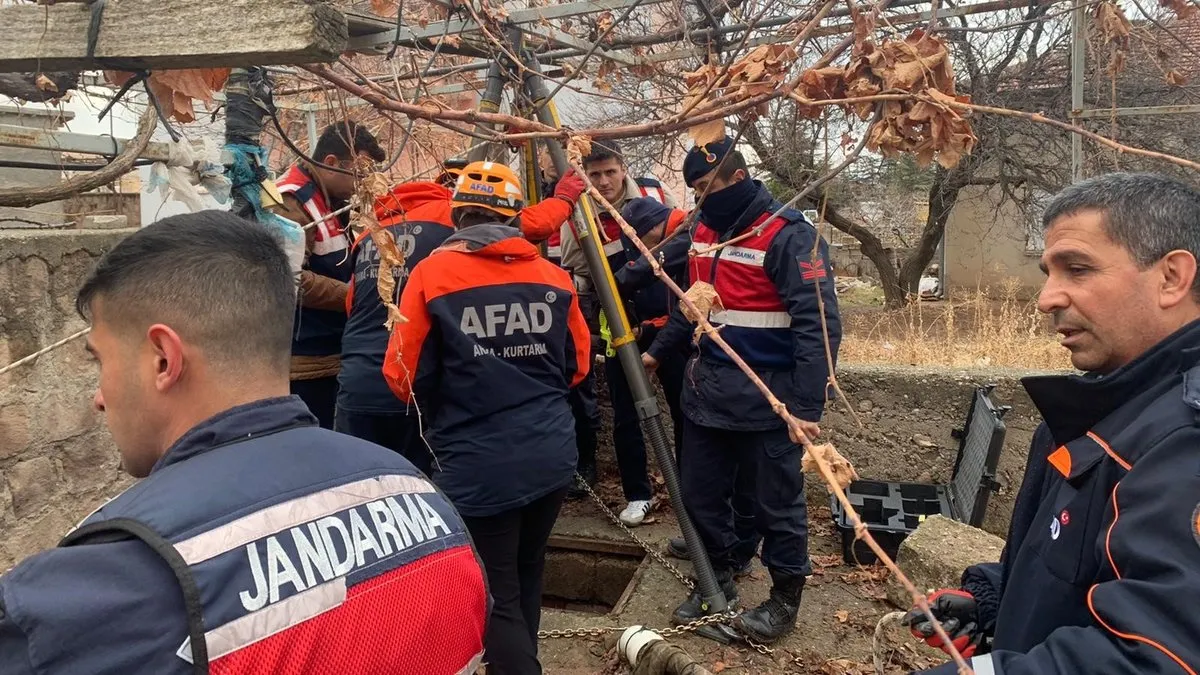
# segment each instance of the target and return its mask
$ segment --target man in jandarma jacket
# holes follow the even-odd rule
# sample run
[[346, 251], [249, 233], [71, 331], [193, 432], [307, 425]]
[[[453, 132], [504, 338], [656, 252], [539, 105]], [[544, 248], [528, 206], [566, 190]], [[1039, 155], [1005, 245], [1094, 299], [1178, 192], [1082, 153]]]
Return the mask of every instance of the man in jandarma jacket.
[[[1200, 320], [1200, 190], [1161, 175], [1115, 173], [1072, 185], [1054, 198], [1044, 212], [1045, 249], [1041, 261], [1047, 276], [1038, 307], [1050, 316], [1080, 375], [1029, 376], [1022, 383], [1045, 420], [1035, 434], [1001, 562], [968, 567], [960, 589], [941, 590], [931, 598], [932, 607], [955, 644], [979, 675], [1156, 675], [1200, 673]], [[925, 617], [914, 610], [905, 618], [915, 634], [935, 646], [942, 646]], [[947, 675], [958, 672], [952, 663], [926, 672]]]
[[[707, 316], [729, 343], [800, 420], [810, 438], [818, 434], [828, 375], [819, 293], [823, 301], [831, 353], [837, 357], [841, 331], [826, 243], [801, 213], [783, 208], [760, 181], [751, 179], [744, 159], [728, 139], [691, 149], [684, 161], [684, 179], [698, 195], [707, 191], [692, 238], [694, 254], [688, 262], [690, 281], [712, 283], [723, 303]], [[762, 560], [772, 577], [769, 599], [735, 620], [736, 628], [760, 642], [776, 641], [794, 628], [806, 575], [811, 574], [807, 543], [807, 513], [800, 462], [801, 448], [790, 439], [788, 429], [749, 379], [711, 339], [701, 336], [695, 355], [689, 360], [681, 401], [685, 420], [681, 469], [685, 505], [695, 525], [730, 604], [739, 596], [732, 577], [754, 553], [744, 550], [750, 539], [735, 526], [734, 495], [742, 492], [737, 502], [754, 504], [754, 524], [763, 539]], [[693, 328], [677, 309], [642, 358], [650, 369], [692, 339]], [[673, 621], [685, 624], [708, 612], [697, 591], [675, 610]]]
[[379, 446], [321, 428], [301, 398], [289, 394], [291, 327], [295, 293], [289, 260], [269, 229], [220, 211], [205, 211], [163, 219], [125, 238], [106, 255], [81, 289], [76, 305], [92, 325], [86, 347], [99, 365], [96, 402], [120, 452], [123, 469], [141, 480], [92, 514], [57, 547], [32, 556], [0, 577], [0, 674], [177, 675], [276, 675], [288, 673], [474, 673], [481, 660], [489, 600], [483, 571], [462, 521], [446, 498], [404, 458]]

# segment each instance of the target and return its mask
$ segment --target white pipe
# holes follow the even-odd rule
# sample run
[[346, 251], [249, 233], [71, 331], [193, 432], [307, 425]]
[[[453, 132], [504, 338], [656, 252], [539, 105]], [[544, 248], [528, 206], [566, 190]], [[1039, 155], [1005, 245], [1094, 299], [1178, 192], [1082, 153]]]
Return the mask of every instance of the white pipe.
[[618, 641], [618, 653], [624, 656], [625, 660], [631, 667], [636, 666], [638, 655], [647, 644], [657, 641], [661, 641], [664, 639], [652, 630], [639, 625], [635, 625], [628, 628], [624, 631]]

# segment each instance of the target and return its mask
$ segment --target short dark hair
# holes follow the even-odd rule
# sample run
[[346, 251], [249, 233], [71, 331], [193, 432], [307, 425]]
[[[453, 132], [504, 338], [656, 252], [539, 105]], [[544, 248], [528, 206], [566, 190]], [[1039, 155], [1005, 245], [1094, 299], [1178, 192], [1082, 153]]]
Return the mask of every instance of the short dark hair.
[[584, 157], [582, 162], [585, 166], [590, 163], [604, 161], [610, 159], [616, 159], [620, 164], [625, 165], [625, 160], [620, 145], [614, 140], [606, 139], [602, 141], [592, 141], [588, 155]]
[[323, 131], [318, 139], [311, 158], [321, 162], [325, 156], [332, 155], [341, 160], [353, 160], [358, 153], [365, 153], [378, 162], [384, 161], [387, 156], [375, 137], [364, 125], [353, 121], [343, 120], [329, 125]]
[[716, 176], [724, 181], [731, 178], [736, 171], [741, 170], [749, 177], [750, 173], [749, 168], [743, 155], [738, 151], [735, 150], [728, 153], [723, 159], [719, 161], [716, 171]]
[[[1149, 173], [1111, 173], [1092, 178], [1067, 187], [1050, 200], [1042, 216], [1043, 230], [1049, 230], [1059, 218], [1091, 210], [1101, 212], [1106, 234], [1129, 252], [1137, 264], [1144, 270], [1174, 250], [1186, 250], [1200, 261], [1200, 190], [1186, 183], [1164, 175]], [[1192, 286], [1194, 294], [1200, 297], [1200, 274]]]
[[128, 236], [102, 257], [77, 294], [76, 310], [90, 321], [94, 302], [102, 298], [104, 321], [116, 329], [139, 328], [160, 322], [170, 325], [183, 338], [200, 347], [214, 362], [288, 370], [296, 292], [291, 266], [277, 234], [267, 226], [223, 211], [209, 210], [165, 218]]
[[486, 208], [475, 206], [460, 206], [452, 209], [451, 214], [452, 223], [458, 229], [484, 224], [506, 224], [513, 227], [520, 227], [519, 215], [511, 217], [506, 216]]

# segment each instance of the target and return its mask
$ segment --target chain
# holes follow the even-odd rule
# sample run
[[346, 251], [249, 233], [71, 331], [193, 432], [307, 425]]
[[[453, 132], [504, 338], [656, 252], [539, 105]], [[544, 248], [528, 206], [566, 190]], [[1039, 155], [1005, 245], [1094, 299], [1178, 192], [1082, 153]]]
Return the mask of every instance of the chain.
[[[589, 495], [607, 517], [622, 530], [649, 555], [671, 573], [690, 591], [695, 590], [695, 583], [687, 577], [655, 548], [635, 534], [630, 528], [620, 521], [619, 516], [609, 509], [597, 493], [580, 475], [576, 473], [575, 480]], [[738, 616], [734, 610], [728, 610], [724, 612], [705, 616], [685, 624], [654, 631], [665, 638], [695, 631], [702, 627], [731, 620]], [[602, 627], [554, 630], [540, 630], [536, 636], [540, 639], [553, 639], [583, 637], [596, 638], [612, 632], [623, 632], [628, 627]], [[774, 659], [775, 650], [742, 634], [741, 638], [746, 644], [762, 655]], [[798, 666], [804, 665], [800, 656], [793, 656], [791, 663]]]
[[594, 627], [592, 628], [560, 629], [539, 630], [537, 634], [538, 639], [551, 639], [585, 637], [602, 637], [606, 634], [612, 632], [621, 632], [627, 629], [624, 627]]
[[577, 473], [575, 479], [578, 484], [582, 486], [607, 517], [620, 528], [636, 543], [645, 550], [647, 554], [669, 571], [690, 591], [695, 589], [695, 583], [683, 574], [676, 566], [669, 561], [655, 548], [636, 535], [630, 528], [620, 521], [619, 516], [609, 509], [590, 485]]

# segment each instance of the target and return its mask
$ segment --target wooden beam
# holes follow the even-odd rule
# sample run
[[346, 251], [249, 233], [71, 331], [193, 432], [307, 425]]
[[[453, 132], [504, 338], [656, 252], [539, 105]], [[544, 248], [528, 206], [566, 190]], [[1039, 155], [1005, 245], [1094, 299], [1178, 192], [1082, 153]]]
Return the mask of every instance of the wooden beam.
[[7, 38], [0, 41], [0, 72], [81, 70], [105, 67], [154, 70], [332, 62], [346, 47], [348, 33], [346, 18], [329, 4], [307, 0], [108, 0], [102, 16], [94, 59], [87, 58], [87, 40], [91, 11], [86, 3], [0, 5], [0, 23]]

